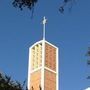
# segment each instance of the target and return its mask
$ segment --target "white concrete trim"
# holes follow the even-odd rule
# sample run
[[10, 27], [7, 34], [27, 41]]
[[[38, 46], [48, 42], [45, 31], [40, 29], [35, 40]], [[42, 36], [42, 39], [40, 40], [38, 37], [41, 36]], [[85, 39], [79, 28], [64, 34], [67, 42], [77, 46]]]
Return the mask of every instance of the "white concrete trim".
[[30, 81], [31, 73], [30, 75], [31, 69], [31, 48], [29, 48], [29, 58], [28, 71], [28, 90], [30, 90]]
[[47, 67], [44, 67], [45, 69], [56, 74], [56, 71], [53, 70]]
[[42, 67], [43, 66], [39, 67], [33, 70], [31, 70], [30, 74], [35, 72], [41, 69]]
[[53, 47], [57, 49], [57, 47], [49, 42], [45, 40], [45, 42], [52, 46]]
[[[41, 40], [33, 44], [30, 48], [32, 48], [36, 45], [43, 42], [43, 41], [44, 40]], [[44, 41], [45, 43], [47, 43], [57, 49], [57, 47], [49, 42], [45, 40]]]
[[57, 47], [56, 52], [56, 73], [57, 71], [56, 78], [56, 90], [59, 90], [59, 49]]
[[43, 40], [42, 49], [42, 65], [41, 78], [41, 86], [42, 90], [44, 90], [44, 72], [45, 60], [45, 40]]

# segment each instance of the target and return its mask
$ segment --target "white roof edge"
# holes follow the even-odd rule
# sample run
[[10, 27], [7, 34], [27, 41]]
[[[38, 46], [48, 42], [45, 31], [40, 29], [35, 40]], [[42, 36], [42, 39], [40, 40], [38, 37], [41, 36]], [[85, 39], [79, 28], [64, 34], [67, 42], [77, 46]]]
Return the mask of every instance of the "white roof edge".
[[31, 48], [38, 44], [39, 43], [40, 43], [44, 40], [39, 40], [41, 41], [38, 41], [31, 46], [29, 47]]
[[45, 42], [49, 44], [55, 48], [57, 49], [58, 47], [45, 40]]
[[43, 41], [48, 44], [52, 46], [57, 49], [59, 47], [57, 47], [49, 42], [45, 40], [42, 40], [38, 41], [31, 46], [29, 47], [32, 48], [39, 43], [42, 43]]

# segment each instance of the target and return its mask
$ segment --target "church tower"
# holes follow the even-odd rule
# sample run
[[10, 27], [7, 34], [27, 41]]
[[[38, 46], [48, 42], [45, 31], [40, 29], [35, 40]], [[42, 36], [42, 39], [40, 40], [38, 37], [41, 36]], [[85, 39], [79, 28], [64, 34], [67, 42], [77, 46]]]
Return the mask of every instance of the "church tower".
[[28, 74], [28, 90], [59, 90], [58, 83], [58, 73], [59, 75], [58, 70], [58, 47], [57, 47], [54, 45], [45, 40], [45, 25], [47, 20], [46, 20], [44, 16], [43, 23], [43, 40], [39, 41], [32, 45], [29, 49], [29, 59]]

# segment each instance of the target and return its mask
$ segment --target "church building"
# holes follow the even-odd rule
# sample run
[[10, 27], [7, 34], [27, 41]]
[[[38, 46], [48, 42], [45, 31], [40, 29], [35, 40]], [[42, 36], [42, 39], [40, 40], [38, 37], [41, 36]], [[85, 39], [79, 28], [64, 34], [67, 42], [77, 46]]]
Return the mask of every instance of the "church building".
[[58, 51], [58, 47], [57, 47], [49, 42], [45, 40], [45, 29], [46, 21], [47, 21], [45, 17], [43, 19], [43, 39], [33, 44], [29, 49], [29, 58], [28, 73], [28, 90], [59, 90], [59, 83], [58, 79], [59, 81], [58, 75], [59, 77], [58, 63], [59, 65], [58, 60], [59, 60], [58, 55], [59, 55]]

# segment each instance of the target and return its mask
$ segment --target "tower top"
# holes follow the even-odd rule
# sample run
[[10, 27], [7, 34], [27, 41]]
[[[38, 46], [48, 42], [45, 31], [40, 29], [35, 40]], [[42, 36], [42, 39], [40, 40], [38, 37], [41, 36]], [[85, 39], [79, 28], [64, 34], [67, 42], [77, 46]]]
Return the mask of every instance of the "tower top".
[[45, 17], [44, 15], [42, 23], [43, 25], [43, 40], [45, 40], [45, 28], [47, 21], [47, 19]]

